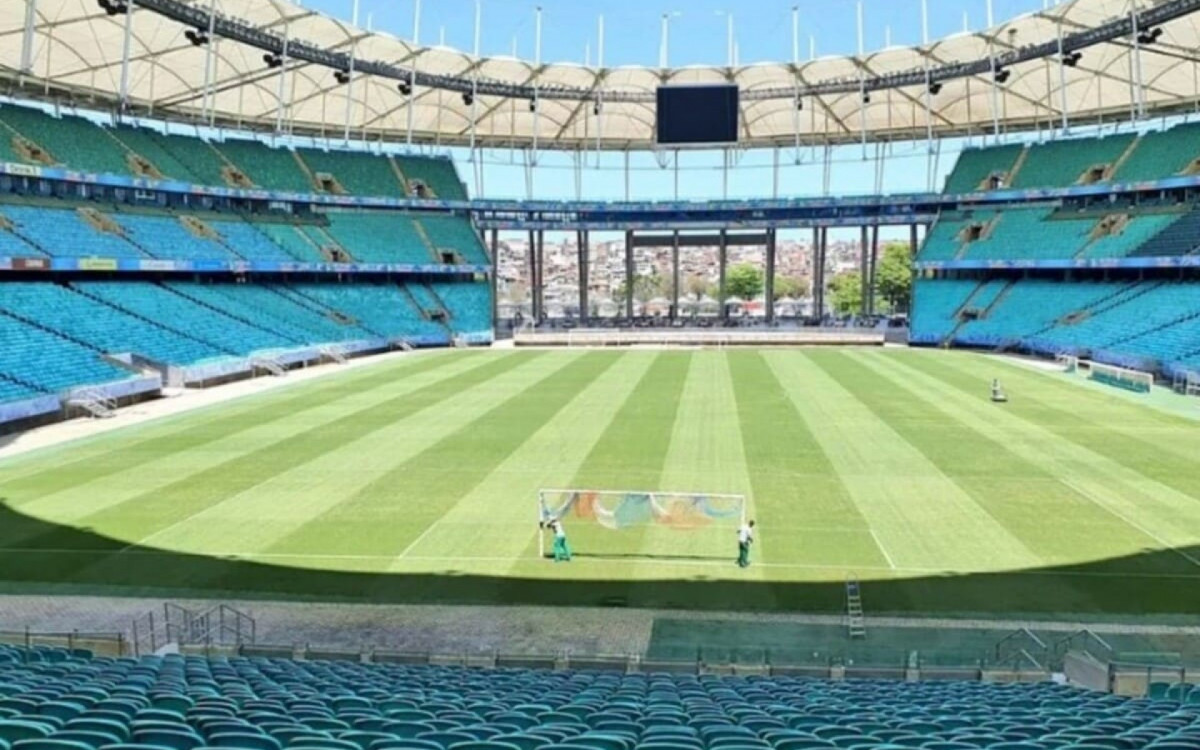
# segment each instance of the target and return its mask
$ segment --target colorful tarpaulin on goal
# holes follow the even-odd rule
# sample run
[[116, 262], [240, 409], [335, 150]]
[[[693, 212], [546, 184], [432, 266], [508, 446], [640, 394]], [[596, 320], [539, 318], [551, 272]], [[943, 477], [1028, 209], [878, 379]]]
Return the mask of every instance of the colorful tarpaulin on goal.
[[594, 522], [604, 527], [616, 530], [638, 526], [654, 525], [683, 530], [702, 528], [715, 523], [738, 523], [744, 518], [745, 498], [739, 495], [721, 495], [686, 493], [587, 491], [563, 490], [549, 490], [540, 492], [541, 521], [557, 518], [567, 521], [576, 519]]

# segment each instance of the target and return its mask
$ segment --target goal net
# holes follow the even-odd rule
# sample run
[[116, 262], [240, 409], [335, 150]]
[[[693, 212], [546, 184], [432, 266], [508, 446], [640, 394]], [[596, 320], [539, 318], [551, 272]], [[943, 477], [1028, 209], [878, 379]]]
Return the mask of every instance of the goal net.
[[1092, 362], [1089, 368], [1089, 379], [1109, 385], [1140, 393], [1149, 393], [1154, 385], [1154, 375], [1147, 372]]
[[741, 495], [644, 491], [549, 490], [538, 492], [539, 557], [544, 557], [552, 542], [548, 522], [557, 518], [563, 525], [572, 551], [577, 554], [605, 558], [660, 558], [670, 560], [733, 558], [736, 554], [736, 530], [746, 519], [746, 498]]
[[1077, 357], [1073, 355], [1063, 354], [1056, 355], [1056, 362], [1062, 367], [1064, 372], [1069, 373], [1075, 373], [1078, 368], [1079, 361]]

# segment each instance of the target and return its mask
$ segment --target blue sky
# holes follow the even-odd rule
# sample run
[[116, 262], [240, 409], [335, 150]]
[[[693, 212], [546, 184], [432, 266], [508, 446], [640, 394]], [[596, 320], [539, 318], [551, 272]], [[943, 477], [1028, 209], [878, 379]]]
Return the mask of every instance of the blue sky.
[[[672, 66], [726, 63], [726, 13], [733, 13], [740, 63], [791, 58], [791, 7], [800, 8], [801, 56], [807, 58], [810, 36], [815, 36], [818, 55], [854, 53], [857, 45], [855, 0], [611, 0], [482, 0], [482, 50], [485, 55], [510, 54], [515, 37], [519, 56], [533, 58], [535, 30], [534, 7], [543, 7], [543, 61], [583, 61], [588, 44], [595, 62], [597, 16], [604, 15], [606, 24], [605, 66], [658, 64], [661, 15], [672, 13], [670, 61]], [[885, 47], [886, 29], [890, 26], [893, 45], [917, 44], [921, 39], [920, 0], [864, 0], [865, 47], [869, 50]], [[422, 0], [421, 42], [437, 43], [444, 28], [446, 45], [467, 50], [471, 49], [475, 0]], [[986, 0], [928, 0], [931, 39], [962, 30], [964, 11], [973, 30], [984, 27], [986, 16]], [[411, 39], [414, 0], [360, 0], [360, 24], [371, 14], [375, 29], [383, 29]], [[994, 0], [996, 21], [1041, 8], [1044, 0]], [[353, 0], [306, 0], [305, 5], [342, 18], [350, 18]]]
[[[604, 65], [658, 65], [661, 15], [671, 13], [670, 66], [726, 64], [726, 15], [732, 11], [740, 64], [791, 58], [791, 8], [800, 7], [801, 58], [807, 58], [813, 37], [818, 55], [852, 54], [857, 50], [856, 0], [551, 0], [539, 0], [543, 10], [543, 62], [584, 61], [587, 54], [595, 64], [597, 17], [604, 15], [606, 28]], [[452, 153], [473, 194], [509, 198], [575, 198], [577, 184], [567, 156], [542, 153], [530, 193], [523, 168], [510, 162], [511, 154], [490, 151], [483, 155], [483, 191], [478, 191], [464, 153]], [[537, 0], [482, 0], [481, 50], [485, 55], [510, 54], [516, 39], [517, 56], [533, 58]], [[893, 45], [917, 44], [921, 39], [920, 0], [864, 0], [865, 49], [882, 49], [889, 35]], [[475, 0], [422, 0], [420, 42], [435, 44], [444, 36], [445, 45], [468, 50], [472, 47]], [[986, 0], [928, 0], [930, 39], [962, 31], [965, 16], [971, 30], [986, 26]], [[884, 176], [885, 193], [926, 190], [929, 167], [923, 144], [898, 145]], [[725, 190], [717, 153], [687, 153], [679, 198], [696, 199], [720, 197]], [[859, 146], [837, 149], [830, 192], [845, 194], [875, 193], [875, 165], [863, 159]], [[727, 186], [729, 197], [768, 197], [773, 189], [770, 152], [745, 153]], [[583, 173], [582, 198], [622, 199], [626, 188], [621, 154], [605, 154]], [[821, 194], [823, 171], [813, 151], [799, 154], [804, 164], [796, 165], [796, 153], [783, 153], [779, 192], [781, 196]], [[414, 0], [360, 0], [360, 24], [366, 25], [369, 14], [374, 28], [412, 38]], [[656, 167], [652, 154], [635, 154], [631, 199], [669, 200], [676, 197], [674, 173]], [[996, 21], [1042, 8], [1044, 0], [993, 0]], [[351, 17], [353, 0], [306, 0], [305, 5], [342, 18]], [[936, 187], [952, 166], [959, 145], [948, 144], [934, 170]]]

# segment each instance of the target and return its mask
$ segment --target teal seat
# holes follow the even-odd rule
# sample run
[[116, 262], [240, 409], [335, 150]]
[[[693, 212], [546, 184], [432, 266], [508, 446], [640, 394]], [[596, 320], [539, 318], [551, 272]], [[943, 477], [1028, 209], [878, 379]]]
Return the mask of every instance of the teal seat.
[[66, 701], [48, 701], [38, 706], [37, 715], [54, 717], [60, 719], [65, 722], [78, 716], [86, 710], [84, 706], [80, 704]]
[[815, 736], [811, 738], [790, 738], [784, 739], [774, 744], [775, 750], [815, 750], [819, 748], [832, 748], [836, 747], [833, 742]]
[[292, 744], [288, 746], [288, 750], [359, 750], [356, 744], [334, 738], [306, 738], [296, 744]]
[[243, 750], [282, 750], [282, 745], [277, 739], [265, 734], [258, 734], [242, 731], [244, 732], [224, 732], [215, 734], [210, 737], [208, 743], [209, 747], [234, 748], [239, 748]]
[[16, 741], [11, 744], [12, 750], [91, 750], [90, 746], [79, 742], [47, 738], [36, 738]]
[[104, 719], [81, 717], [70, 721], [64, 726], [64, 730], [88, 732], [93, 732], [117, 737], [114, 744], [129, 740], [130, 730], [126, 723]]
[[456, 745], [476, 742], [475, 738], [471, 735], [460, 732], [450, 731], [434, 731], [419, 736], [415, 739], [420, 739], [435, 743], [446, 750]]
[[410, 738], [405, 739], [383, 740], [378, 741], [372, 745], [371, 750], [443, 750], [442, 746], [435, 742]]
[[146, 729], [135, 729], [133, 733], [133, 740], [139, 744], [146, 744], [161, 745], [176, 750], [191, 750], [204, 745], [203, 739], [190, 730], [185, 730], [166, 728], [150, 728]]
[[353, 743], [363, 750], [369, 750], [375, 742], [392, 740], [396, 739], [394, 736], [384, 732], [372, 732], [355, 730], [355, 731], [344, 732], [338, 735], [339, 739]]
[[451, 750], [520, 750], [517, 746], [502, 742], [490, 741], [474, 741], [451, 746]]
[[505, 734], [494, 737], [493, 740], [499, 742], [514, 745], [521, 750], [539, 750], [553, 743], [547, 738], [535, 735], [521, 734]]
[[108, 745], [118, 744], [123, 740], [114, 733], [95, 731], [74, 730], [69, 729], [57, 732], [53, 735], [54, 739], [67, 740], [81, 743], [87, 745], [95, 750]]
[[52, 733], [52, 728], [44, 723], [15, 719], [0, 720], [0, 739], [12, 745], [21, 740], [35, 739], [47, 737]]

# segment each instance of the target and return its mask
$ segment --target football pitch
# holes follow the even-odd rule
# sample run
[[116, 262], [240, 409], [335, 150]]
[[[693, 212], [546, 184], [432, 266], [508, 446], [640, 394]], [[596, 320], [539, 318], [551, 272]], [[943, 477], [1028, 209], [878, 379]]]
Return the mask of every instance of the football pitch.
[[[1106, 616], [1200, 613], [1200, 428], [1180, 396], [1176, 413], [1065, 375], [970, 353], [879, 349], [668, 351], [436, 351], [383, 362], [47, 449], [0, 462], [0, 591], [402, 602], [556, 604], [839, 612], [849, 576], [860, 578], [868, 612]], [[537, 492], [557, 487], [743, 494], [759, 531], [749, 570], [735, 566], [736, 538], [728, 524], [692, 532], [648, 526], [616, 531], [569, 525], [575, 560], [559, 565], [538, 557]], [[998, 376], [1009, 393], [1007, 405], [989, 401], [989, 382]]]

